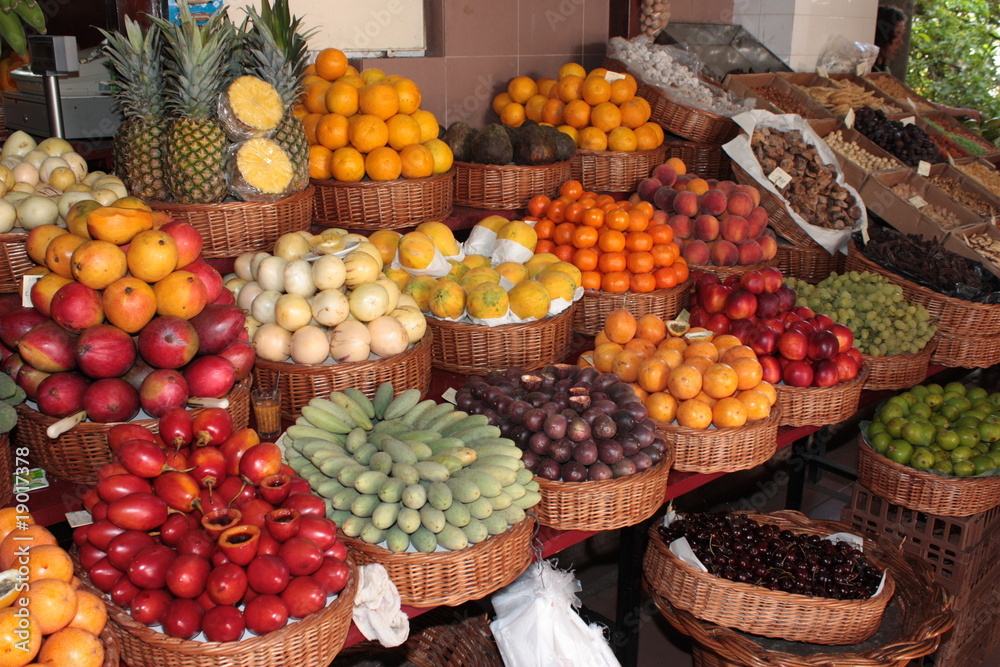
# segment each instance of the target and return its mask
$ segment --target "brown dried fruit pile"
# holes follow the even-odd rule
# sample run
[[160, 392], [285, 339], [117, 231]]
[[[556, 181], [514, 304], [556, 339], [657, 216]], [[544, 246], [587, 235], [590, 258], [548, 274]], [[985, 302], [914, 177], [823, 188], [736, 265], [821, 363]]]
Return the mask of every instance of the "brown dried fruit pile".
[[[945, 209], [928, 203], [918, 209], [923, 213], [940, 225], [943, 229], [948, 230], [953, 229], [961, 224], [955, 214]], [[891, 189], [895, 194], [905, 201], [909, 202], [913, 198], [920, 195], [912, 186], [907, 183], [901, 182], [892, 186]]]
[[772, 87], [762, 87], [754, 89], [755, 94], [756, 93], [781, 110], [786, 113], [797, 114], [804, 118], [814, 118], [819, 117], [798, 100], [785, 92]]
[[929, 180], [935, 185], [946, 193], [959, 204], [964, 206], [984, 218], [991, 219], [1000, 212], [994, 205], [976, 193], [963, 189], [958, 181], [940, 174], [930, 176]]

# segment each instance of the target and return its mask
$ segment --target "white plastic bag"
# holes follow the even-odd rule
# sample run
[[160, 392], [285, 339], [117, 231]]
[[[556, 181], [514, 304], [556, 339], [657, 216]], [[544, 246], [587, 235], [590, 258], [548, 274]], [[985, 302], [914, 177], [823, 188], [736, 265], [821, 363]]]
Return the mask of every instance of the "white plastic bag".
[[600, 626], [595, 624], [587, 625], [573, 609], [581, 605], [575, 594], [582, 588], [571, 572], [556, 569], [550, 561], [543, 560], [533, 564], [514, 582], [494, 595], [491, 599], [497, 616], [490, 626], [506, 667], [620, 667], [607, 643]]
[[870, 73], [878, 55], [879, 48], [873, 44], [852, 41], [839, 34], [830, 37], [826, 46], [817, 63], [817, 67], [824, 67], [829, 74], [844, 73], [856, 74], [860, 76], [864, 76]]

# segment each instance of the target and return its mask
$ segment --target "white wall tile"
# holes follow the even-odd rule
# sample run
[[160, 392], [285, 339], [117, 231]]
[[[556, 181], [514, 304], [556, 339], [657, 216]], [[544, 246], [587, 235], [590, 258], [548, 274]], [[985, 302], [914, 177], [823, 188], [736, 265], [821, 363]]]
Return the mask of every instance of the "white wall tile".
[[772, 15], [762, 17], [759, 38], [765, 45], [777, 54], [791, 53], [793, 25], [796, 17], [790, 14], [784, 15]]
[[797, 0], [762, 0], [762, 13], [767, 14], [790, 14], [795, 13]]
[[762, 19], [761, 15], [759, 14], [738, 15], [734, 15], [732, 23], [740, 25], [752, 35], [759, 39], [760, 31], [760, 26]]
[[763, 0], [734, 0], [733, 5], [733, 10], [734, 16], [761, 15]]

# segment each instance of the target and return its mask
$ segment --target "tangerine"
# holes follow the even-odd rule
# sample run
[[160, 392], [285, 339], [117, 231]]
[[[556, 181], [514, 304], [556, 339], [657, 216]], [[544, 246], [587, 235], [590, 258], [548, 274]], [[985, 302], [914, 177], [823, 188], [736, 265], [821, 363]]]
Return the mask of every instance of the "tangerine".
[[591, 112], [591, 121], [592, 125], [600, 130], [604, 133], [608, 133], [621, 125], [622, 121], [622, 116], [621, 112], [617, 106], [609, 102], [603, 102], [594, 106]]
[[672, 396], [679, 400], [685, 400], [694, 398], [701, 391], [702, 385], [702, 373], [696, 368], [686, 363], [678, 366], [672, 370], [669, 376], [667, 388]]
[[612, 293], [623, 293], [628, 291], [630, 287], [630, 278], [628, 273], [624, 271], [613, 271], [604, 273], [602, 280], [601, 290]]
[[621, 381], [630, 383], [637, 381], [639, 368], [644, 358], [639, 352], [629, 349], [624, 349], [613, 358], [611, 372], [618, 376]]
[[[604, 229], [599, 232], [598, 246], [602, 252], [620, 252], [625, 249], [626, 239], [625, 235], [620, 230]], [[590, 209], [593, 210], [601, 210], [599, 209]]]
[[322, 115], [316, 127], [316, 137], [319, 144], [332, 151], [348, 145], [349, 141], [348, 136], [349, 122], [345, 116], [339, 113], [330, 113]]
[[739, 357], [732, 360], [730, 365], [736, 373], [738, 377], [737, 390], [750, 390], [757, 386], [762, 380], [762, 367], [758, 360], [750, 357]]
[[578, 140], [578, 148], [585, 150], [599, 151], [603, 151], [607, 149], [608, 142], [606, 133], [597, 127], [591, 126], [587, 126], [579, 131]]
[[359, 97], [358, 88], [345, 81], [336, 81], [330, 85], [325, 94], [325, 105], [330, 113], [336, 113], [345, 117], [349, 117], [357, 113], [359, 109]]
[[341, 50], [334, 48], [325, 48], [318, 53], [315, 64], [315, 71], [317, 75], [329, 81], [332, 81], [344, 75], [347, 71], [348, 63], [346, 55]]
[[678, 404], [675, 398], [667, 392], [660, 391], [650, 393], [644, 403], [650, 418], [667, 423], [673, 422], [676, 416]]
[[748, 417], [746, 408], [743, 403], [738, 398], [730, 397], [721, 398], [712, 408], [712, 423], [718, 428], [737, 428], [745, 425]]
[[668, 380], [671, 370], [669, 366], [665, 360], [654, 355], [645, 359], [639, 367], [637, 382], [643, 389], [650, 393], [657, 392], [663, 392], [667, 387]]
[[522, 104], [526, 102], [533, 96], [539, 93], [537, 84], [532, 78], [523, 75], [514, 78], [510, 81], [507, 88], [507, 92], [511, 100], [516, 103]]
[[758, 421], [766, 418], [770, 415], [771, 405], [767, 396], [763, 393], [754, 389], [739, 392], [736, 397], [743, 403], [747, 416], [747, 421]]
[[713, 416], [713, 412], [712, 407], [700, 400], [692, 398], [684, 400], [677, 406], [676, 415], [676, 420], [679, 425], [688, 428], [706, 429], [712, 424]]
[[735, 370], [727, 364], [721, 363], [714, 363], [706, 369], [703, 375], [703, 391], [710, 396], [714, 398], [719, 399], [733, 395], [736, 391], [738, 386], [738, 376]]
[[500, 113], [501, 122], [506, 125], [513, 127], [518, 127], [522, 125], [527, 118], [525, 109], [522, 104], [515, 102], [511, 102], [504, 107]]

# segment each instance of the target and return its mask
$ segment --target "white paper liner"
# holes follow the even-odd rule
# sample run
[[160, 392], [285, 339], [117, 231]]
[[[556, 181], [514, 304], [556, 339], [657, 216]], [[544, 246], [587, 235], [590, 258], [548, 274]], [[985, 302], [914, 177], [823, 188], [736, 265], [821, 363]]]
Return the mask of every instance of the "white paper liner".
[[[867, 233], [868, 221], [867, 211], [857, 190], [847, 184], [834, 153], [804, 119], [794, 114], [775, 115], [765, 110], [756, 110], [736, 115], [733, 119], [747, 134], [738, 136], [723, 146], [724, 151], [741, 167], [755, 179], [758, 187], [764, 188], [777, 195], [784, 204], [787, 211], [804, 232], [830, 253], [838, 252], [847, 253], [847, 245], [852, 233], [856, 231]], [[815, 146], [822, 161], [836, 170], [836, 182], [847, 190], [856, 200], [862, 216], [853, 229], [837, 231], [812, 224], [792, 209], [785, 198], [764, 173], [752, 149], [751, 140], [754, 128], [758, 125], [780, 131], [800, 130], [807, 145]]]
[[473, 227], [467, 240], [462, 244], [462, 248], [465, 254], [476, 254], [488, 257], [492, 255], [494, 249], [497, 241], [497, 233], [487, 227], [478, 224]]
[[444, 277], [451, 271], [452, 266], [435, 245], [434, 256], [428, 266], [421, 269], [410, 268], [404, 266], [400, 263], [398, 251], [391, 264], [391, 268], [400, 268], [412, 276], [430, 276], [436, 278]]
[[529, 260], [535, 254], [534, 249], [530, 249], [509, 239], [498, 239], [495, 247], [491, 256], [491, 262], [493, 266], [509, 261], [522, 264]]

